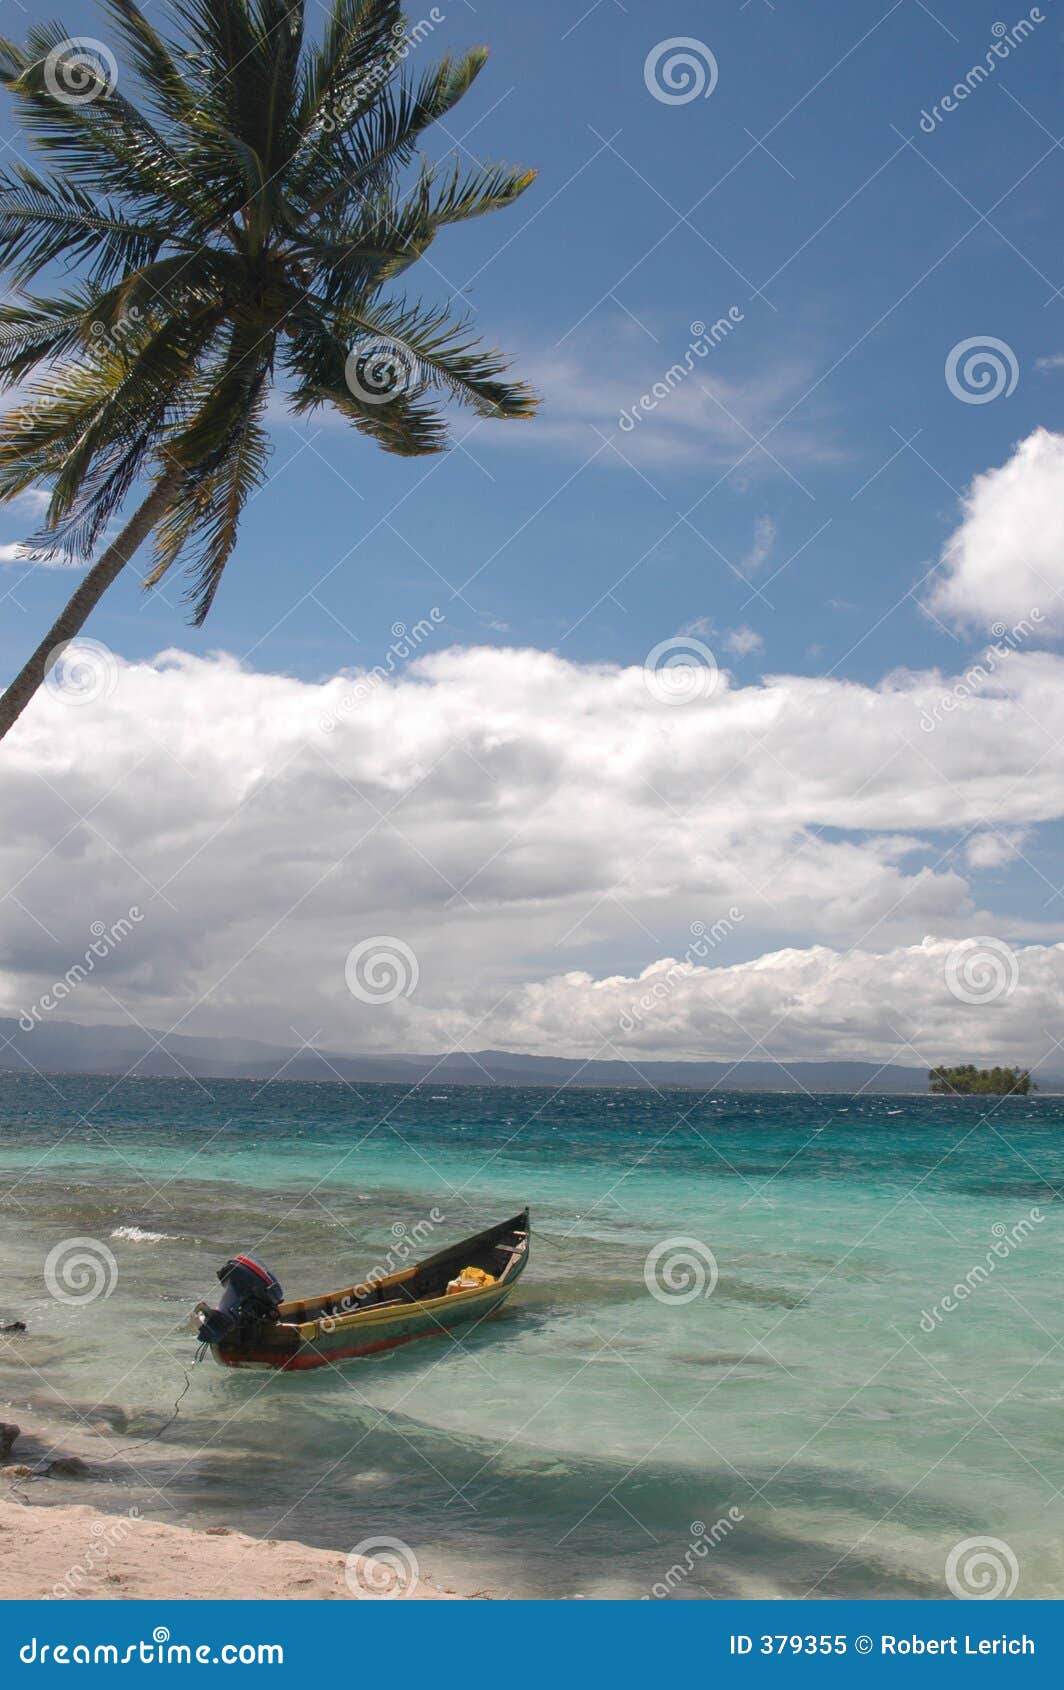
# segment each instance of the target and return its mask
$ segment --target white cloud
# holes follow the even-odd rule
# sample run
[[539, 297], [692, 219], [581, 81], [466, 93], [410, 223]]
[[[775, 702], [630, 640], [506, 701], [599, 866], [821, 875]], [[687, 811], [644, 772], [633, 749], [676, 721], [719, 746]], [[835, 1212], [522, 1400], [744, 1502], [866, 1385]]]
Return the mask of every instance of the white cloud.
[[[956, 940], [927, 937], [921, 943], [878, 952], [858, 948], [846, 953], [823, 946], [777, 952], [735, 966], [692, 967], [664, 958], [634, 978], [619, 976], [597, 979], [577, 971], [530, 986], [485, 1029], [497, 1040], [520, 1037], [528, 1047], [544, 1054], [563, 1045], [574, 1053], [650, 1059], [663, 1052], [686, 1058], [827, 1060], [854, 1059], [922, 1066], [945, 1060], [1033, 1061], [1052, 1044], [1041, 1030], [1059, 1024], [1064, 1004], [1064, 944], [1010, 948], [996, 941], [959, 952]], [[969, 997], [959, 997], [949, 981], [958, 982]], [[968, 1001], [975, 991], [986, 994], [986, 1001]]]
[[[676, 471], [715, 469], [736, 493], [767, 476], [801, 482], [801, 465], [837, 464], [847, 457], [813, 363], [787, 355], [766, 354], [762, 344], [741, 340], [743, 325], [687, 371], [688, 338], [685, 330], [655, 324], [656, 341], [626, 316], [595, 314], [550, 347], [510, 340], [515, 372], [543, 395], [543, 404], [531, 426], [487, 424], [456, 407], [450, 413], [453, 436], [477, 458], [492, 449], [561, 453], [578, 468], [642, 474], [652, 483]], [[305, 434], [309, 424], [289, 411], [282, 391], [274, 389], [266, 414], [271, 427]], [[351, 427], [338, 412], [327, 408], [315, 414], [313, 428], [342, 430]]]
[[[32, 487], [23, 490], [6, 503], [5, 512], [10, 517], [25, 517], [36, 523], [49, 504], [50, 495], [44, 488]], [[31, 565], [33, 561], [27, 553], [23, 542], [0, 543], [0, 565]], [[57, 560], [49, 567], [64, 567], [67, 560]]]
[[1002, 866], [1020, 856], [1027, 838], [1027, 829], [1013, 829], [978, 833], [971, 836], [966, 845], [967, 862], [974, 868], [992, 868]]
[[761, 635], [747, 626], [743, 625], [728, 632], [725, 638], [726, 649], [735, 655], [742, 657], [763, 650], [764, 641]]
[[842, 454], [825, 420], [823, 397], [809, 389], [816, 384], [811, 364], [782, 357], [767, 357], [753, 342], [742, 343], [743, 325], [686, 373], [687, 334], [658, 324], [656, 345], [629, 319], [613, 317], [586, 323], [551, 349], [529, 347], [519, 353], [515, 366], [545, 397], [532, 429], [469, 425], [476, 433], [470, 449], [513, 446], [558, 448], [584, 460], [594, 453], [596, 467], [624, 469], [627, 461], [651, 475], [689, 468], [728, 470], [740, 465], [744, 474], [784, 475], [801, 463], [838, 461]]
[[681, 635], [691, 634], [706, 638], [712, 638], [716, 631], [714, 621], [709, 617], [704, 615], [696, 618], [683, 625], [679, 631]]
[[66, 569], [79, 569], [85, 567], [80, 561], [66, 553], [61, 552], [45, 559], [36, 559], [23, 543], [0, 543], [0, 565], [16, 565], [31, 568]]
[[22, 490], [11, 502], [10, 508], [23, 510], [39, 517], [47, 508], [50, 502], [51, 495], [47, 489], [42, 487], [30, 487]]
[[946, 544], [942, 556], [943, 573], [934, 581], [929, 597], [930, 610], [956, 623], [988, 627], [999, 622], [998, 635], [1040, 613], [1039, 629], [1044, 633], [1064, 631], [1064, 436], [1039, 428], [1018, 445], [1010, 460], [975, 477], [963, 501], [963, 521]]
[[740, 565], [744, 573], [751, 574], [755, 573], [763, 567], [770, 557], [777, 535], [777, 527], [771, 516], [759, 516], [755, 521], [753, 543], [750, 550], [744, 557]]
[[[1064, 814], [1064, 659], [1049, 653], [1006, 653], [988, 684], [924, 731], [949, 682], [937, 673], [895, 676], [875, 688], [824, 678], [773, 676], [747, 687], [722, 674], [713, 694], [679, 706], [654, 699], [641, 668], [573, 664], [545, 652], [478, 648], [433, 652], [396, 679], [356, 687], [351, 675], [319, 685], [179, 653], [103, 669], [95, 703], [42, 691], [5, 744], [0, 771], [0, 884], [18, 891], [6, 904], [0, 967], [8, 1011], [31, 1002], [86, 949], [91, 921], [112, 922], [137, 903], [145, 918], [65, 1009], [74, 1020], [120, 1021], [124, 1004], [144, 1025], [291, 1040], [293, 1027], [335, 1048], [430, 1050], [455, 1042], [588, 1052], [603, 1011], [644, 967], [684, 952], [693, 922], [711, 927], [733, 906], [743, 920], [638, 1047], [642, 1053], [732, 1054], [725, 1008], [758, 1038], [788, 1005], [795, 1051], [876, 1055], [889, 1043], [888, 1014], [916, 1044], [949, 1038], [968, 1054], [979, 1028], [965, 1008], [949, 1031], [938, 956], [920, 942], [1002, 930], [950, 859], [958, 833], [1010, 834]], [[354, 1000], [344, 985], [345, 956], [357, 940], [392, 934], [416, 950], [421, 978], [414, 996], [373, 1008]], [[1034, 1040], [1045, 1026], [1055, 961], [1045, 963], [1027, 1030]], [[1007, 937], [1057, 938], [1062, 929], [1009, 921]], [[824, 960], [851, 950], [860, 958], [905, 956], [904, 964]]]

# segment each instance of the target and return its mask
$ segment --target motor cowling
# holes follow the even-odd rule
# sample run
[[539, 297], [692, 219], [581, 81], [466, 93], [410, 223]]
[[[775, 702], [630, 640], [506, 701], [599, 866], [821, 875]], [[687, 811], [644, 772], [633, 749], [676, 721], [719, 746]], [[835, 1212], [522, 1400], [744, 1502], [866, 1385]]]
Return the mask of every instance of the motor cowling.
[[197, 1310], [199, 1321], [198, 1338], [201, 1343], [214, 1344], [225, 1340], [236, 1341], [262, 1323], [276, 1320], [278, 1307], [283, 1300], [283, 1289], [271, 1271], [254, 1257], [244, 1254], [230, 1259], [217, 1270], [217, 1276], [224, 1288], [217, 1307], [212, 1308], [201, 1304]]

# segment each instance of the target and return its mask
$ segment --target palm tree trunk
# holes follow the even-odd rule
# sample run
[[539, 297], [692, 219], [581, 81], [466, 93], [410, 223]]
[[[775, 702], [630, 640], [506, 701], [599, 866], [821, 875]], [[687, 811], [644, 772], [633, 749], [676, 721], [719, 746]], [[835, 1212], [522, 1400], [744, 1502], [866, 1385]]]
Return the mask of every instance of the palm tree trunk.
[[90, 569], [38, 647], [0, 697], [0, 740], [4, 737], [17, 720], [43, 682], [59, 647], [77, 635], [102, 596], [165, 513], [180, 479], [179, 472], [171, 471], [150, 492], [114, 541]]

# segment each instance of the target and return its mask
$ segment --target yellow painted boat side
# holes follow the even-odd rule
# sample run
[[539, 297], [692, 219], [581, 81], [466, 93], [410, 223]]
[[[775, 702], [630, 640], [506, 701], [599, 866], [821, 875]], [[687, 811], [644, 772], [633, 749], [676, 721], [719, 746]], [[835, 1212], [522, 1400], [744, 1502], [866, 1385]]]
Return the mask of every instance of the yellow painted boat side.
[[481, 1309], [485, 1312], [509, 1295], [517, 1281], [502, 1279], [488, 1286], [425, 1300], [400, 1304], [392, 1303], [335, 1317], [326, 1316], [319, 1320], [298, 1325], [300, 1340], [313, 1343], [322, 1332], [330, 1335], [367, 1331], [375, 1326], [391, 1325], [424, 1316], [441, 1318], [444, 1314], [452, 1318], [460, 1306], [464, 1315], [474, 1318]]

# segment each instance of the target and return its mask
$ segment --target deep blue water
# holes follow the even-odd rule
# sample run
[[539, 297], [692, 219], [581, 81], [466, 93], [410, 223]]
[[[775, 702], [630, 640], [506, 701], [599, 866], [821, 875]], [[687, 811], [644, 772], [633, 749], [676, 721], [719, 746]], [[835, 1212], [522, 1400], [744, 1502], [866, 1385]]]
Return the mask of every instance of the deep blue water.
[[[47, 1494], [347, 1549], [370, 1538], [399, 1537], [437, 1582], [498, 1595], [946, 1595], [945, 1560], [958, 1543], [991, 1536], [1015, 1558], [1017, 1596], [1064, 1594], [1059, 1521], [1064, 1464], [1061, 1196], [1064, 1191], [1064, 1103], [1055, 1099], [967, 1100], [418, 1087], [0, 1077], [0, 1316], [22, 1315], [31, 1331], [0, 1344], [0, 1416], [94, 1461], [91, 1480], [47, 1483]], [[426, 1252], [528, 1204], [533, 1207], [533, 1260], [506, 1314], [459, 1343], [430, 1342], [332, 1373], [279, 1377], [198, 1366], [176, 1422], [161, 1440], [140, 1442], [167, 1419], [195, 1349], [184, 1314], [214, 1287], [213, 1268], [236, 1249], [257, 1249], [294, 1296], [329, 1288], [396, 1261], [416, 1236]], [[45, 1284], [45, 1259], [71, 1238], [102, 1245], [99, 1295], [63, 1302]]]

